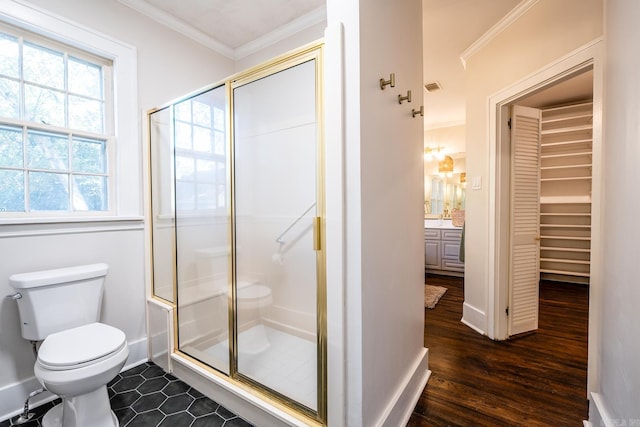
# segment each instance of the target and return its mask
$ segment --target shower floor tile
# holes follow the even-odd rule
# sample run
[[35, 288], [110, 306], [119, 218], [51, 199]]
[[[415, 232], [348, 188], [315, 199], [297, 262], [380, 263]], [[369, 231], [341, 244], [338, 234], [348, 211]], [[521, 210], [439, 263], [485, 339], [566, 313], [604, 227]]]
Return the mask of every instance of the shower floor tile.
[[[312, 409], [317, 409], [317, 354], [315, 342], [310, 341], [264, 325], [258, 325], [238, 334], [238, 372]], [[219, 359], [228, 353], [228, 345], [226, 341], [200, 350], [212, 357]]]
[[[151, 361], [122, 372], [107, 385], [112, 409], [118, 418], [121, 427], [204, 427], [209, 426], [240, 427], [251, 427], [252, 425], [170, 374], [166, 373]], [[20, 424], [15, 424], [19, 416], [0, 422], [0, 427], [8, 427], [16, 425], [23, 427], [41, 427], [41, 420], [45, 413], [60, 400], [57, 400], [30, 410], [36, 414], [30, 421]]]

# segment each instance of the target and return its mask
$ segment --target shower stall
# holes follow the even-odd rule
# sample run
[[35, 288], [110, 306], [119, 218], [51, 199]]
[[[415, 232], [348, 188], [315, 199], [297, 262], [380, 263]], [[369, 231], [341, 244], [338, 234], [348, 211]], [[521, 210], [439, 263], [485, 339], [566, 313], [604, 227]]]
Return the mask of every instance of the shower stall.
[[326, 418], [326, 308], [325, 287], [322, 88], [322, 44], [318, 43], [233, 76], [220, 83], [148, 112], [151, 197], [153, 297], [173, 307], [173, 357], [181, 357], [269, 399], [274, 399], [297, 413], [323, 423]]

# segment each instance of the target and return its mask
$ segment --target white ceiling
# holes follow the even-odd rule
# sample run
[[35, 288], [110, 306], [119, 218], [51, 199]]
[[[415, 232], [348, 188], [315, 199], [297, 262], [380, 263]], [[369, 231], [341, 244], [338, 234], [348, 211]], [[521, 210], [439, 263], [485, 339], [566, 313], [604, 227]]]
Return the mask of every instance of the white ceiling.
[[[326, 20], [326, 0], [180, 0], [117, 0], [122, 3], [191, 38], [233, 59], [237, 59], [296, 32]], [[465, 72], [460, 56], [471, 46], [524, 0], [423, 0], [424, 70], [424, 83], [438, 82], [443, 88], [435, 92], [424, 91], [425, 117], [425, 129], [463, 124], [465, 120]], [[540, 104], [548, 101], [549, 92], [533, 100]], [[585, 78], [580, 81], [584, 92]]]

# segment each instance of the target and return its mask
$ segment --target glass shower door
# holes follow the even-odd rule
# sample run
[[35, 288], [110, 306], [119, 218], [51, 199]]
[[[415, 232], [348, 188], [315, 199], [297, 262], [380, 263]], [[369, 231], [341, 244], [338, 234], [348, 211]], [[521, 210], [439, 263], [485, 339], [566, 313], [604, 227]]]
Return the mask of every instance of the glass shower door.
[[228, 177], [226, 88], [222, 85], [174, 104], [173, 111], [176, 251], [178, 329], [178, 346], [181, 351], [222, 372], [229, 374], [230, 349], [229, 344], [230, 245], [229, 240], [229, 192]]
[[318, 335], [321, 314], [324, 270], [323, 257], [320, 246], [320, 235], [323, 204], [321, 186], [322, 174], [318, 87], [319, 80], [317, 53], [286, 64], [277, 64], [272, 68], [232, 82], [234, 181], [234, 199], [235, 299], [237, 375], [315, 414], [319, 413], [319, 392], [323, 376]]

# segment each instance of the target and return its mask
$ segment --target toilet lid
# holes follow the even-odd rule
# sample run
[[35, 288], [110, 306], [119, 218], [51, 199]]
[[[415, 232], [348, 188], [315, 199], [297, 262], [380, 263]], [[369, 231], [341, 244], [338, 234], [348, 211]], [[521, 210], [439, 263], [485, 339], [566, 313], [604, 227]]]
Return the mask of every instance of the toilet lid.
[[42, 365], [51, 369], [62, 369], [80, 365], [85, 365], [91, 362], [104, 357], [119, 350], [126, 345], [126, 335], [120, 330], [102, 323], [93, 323], [49, 335], [43, 342], [38, 351], [38, 362]]

